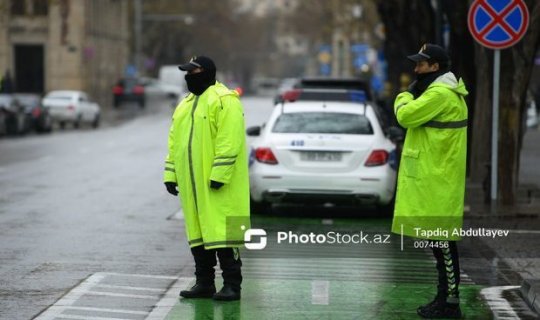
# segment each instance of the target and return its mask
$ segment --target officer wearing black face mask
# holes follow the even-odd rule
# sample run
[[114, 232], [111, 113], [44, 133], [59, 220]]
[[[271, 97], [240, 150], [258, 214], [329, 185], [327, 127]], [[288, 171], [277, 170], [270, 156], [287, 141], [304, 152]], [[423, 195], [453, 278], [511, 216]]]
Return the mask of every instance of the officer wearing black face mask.
[[[249, 229], [249, 181], [243, 109], [236, 91], [230, 90], [216, 80], [216, 68], [214, 62], [208, 57], [200, 56], [192, 58], [188, 63], [179, 66], [180, 70], [187, 71], [185, 78], [190, 94], [182, 100], [175, 110], [168, 138], [168, 154], [165, 161], [164, 180], [167, 191], [174, 196], [179, 194], [184, 215], [187, 240], [194, 258], [196, 282], [192, 289], [180, 291], [180, 296], [186, 299], [193, 298], [210, 298], [228, 301], [240, 299], [242, 276], [239, 249], [244, 243], [243, 230]], [[215, 276], [216, 256], [223, 271], [223, 288], [216, 293]]]
[[183, 71], [187, 71], [185, 78], [187, 85], [188, 90], [195, 95], [199, 96], [210, 86], [216, 84], [216, 68], [212, 60], [204, 56], [199, 56], [192, 60], [188, 63], [179, 67]]

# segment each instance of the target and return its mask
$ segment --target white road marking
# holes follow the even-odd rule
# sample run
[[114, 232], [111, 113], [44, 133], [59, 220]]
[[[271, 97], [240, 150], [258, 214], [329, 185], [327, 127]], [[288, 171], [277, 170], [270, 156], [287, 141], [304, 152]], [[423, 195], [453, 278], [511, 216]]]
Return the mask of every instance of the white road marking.
[[72, 305], [76, 301], [87, 291], [92, 287], [97, 284], [107, 276], [103, 273], [96, 273], [91, 276], [79, 285], [78, 288], [81, 290], [75, 291], [71, 291], [43, 313], [36, 318], [36, 320], [51, 320], [57, 317], [61, 313], [68, 307]]
[[[159, 298], [159, 296], [141, 295], [128, 294], [116, 293], [107, 292], [95, 291], [86, 291], [82, 294], [89, 295], [107, 296], [114, 297], [121, 297], [139, 299], [147, 299], [154, 300]], [[76, 288], [74, 291], [78, 291]]]
[[172, 215], [167, 218], [169, 220], [174, 220], [183, 221], [184, 219], [183, 211], [181, 207], [176, 213]]
[[101, 312], [116, 313], [130, 314], [141, 315], [147, 315], [148, 313], [149, 312], [118, 309], [101, 308], [89, 307], [82, 307], [70, 306], [65, 309], [73, 310]]
[[322, 219], [321, 223], [324, 225], [333, 225], [333, 219]]
[[54, 318], [67, 319], [72, 319], [77, 320], [81, 319], [82, 320], [129, 320], [131, 319], [125, 318], [120, 318], [100, 317], [95, 317], [84, 315], [83, 316], [79, 315], [66, 315], [60, 314], [62, 315], [58, 315]]
[[120, 289], [130, 290], [137, 291], [145, 291], [158, 292], [160, 293], [164, 290], [160, 289], [153, 288], [137, 287], [128, 286], [116, 285], [111, 285], [99, 284], [94, 287], [101, 288]]
[[540, 234], [540, 230], [509, 230], [509, 233], [522, 234]]
[[[109, 273], [95, 273], [69, 292], [52, 306], [45, 310], [42, 314], [35, 318], [37, 320], [52, 320], [57, 318], [68, 319], [76, 319], [123, 320], [127, 319], [90, 316], [73, 315], [61, 314], [66, 310], [75, 310], [131, 314], [146, 315], [150, 313], [140, 311], [120, 309], [114, 309], [94, 307], [78, 307], [72, 305], [84, 296], [93, 295], [115, 297], [121, 297], [131, 299], [136, 299], [159, 300], [153, 310], [164, 310], [160, 306], [165, 306], [168, 308], [161, 318], [152, 318], [162, 320], [174, 305], [177, 301], [177, 294], [173, 292], [179, 288], [175, 286], [185, 285], [181, 278], [174, 276], [146, 275], [136, 274]], [[107, 277], [117, 277], [169, 280], [176, 280], [175, 284], [169, 289], [165, 295], [160, 300], [160, 293], [166, 290], [165, 288], [161, 289], [153, 288], [136, 287], [117, 285], [109, 285], [100, 283]], [[97, 291], [92, 291], [99, 287], [106, 288], [127, 289], [137, 291], [143, 290], [152, 292], [156, 292], [156, 295], [146, 295], [128, 294]], [[184, 278], [187, 283], [194, 280], [191, 278]]]
[[175, 276], [166, 276], [154, 275], [134, 274], [113, 273], [101, 273], [99, 274], [103, 274], [107, 276], [111, 276], [128, 277], [150, 278], [153, 279], [163, 279], [176, 280], [179, 278]]
[[190, 284], [194, 283], [195, 279], [193, 278], [179, 278], [170, 288], [163, 297], [156, 305], [150, 314], [146, 318], [145, 320], [163, 320], [174, 306], [177, 304], [179, 298], [178, 296], [180, 290], [187, 288]]
[[311, 282], [312, 286], [312, 304], [317, 305], [328, 305], [329, 303], [329, 281], [323, 280], [315, 280]]
[[485, 299], [493, 313], [494, 319], [499, 320], [506, 320], [515, 319], [519, 320], [520, 318], [514, 311], [512, 307], [508, 301], [504, 299], [502, 295], [503, 291], [510, 290], [514, 290], [519, 288], [519, 286], [501, 286], [497, 287], [491, 287], [482, 289], [480, 293]]

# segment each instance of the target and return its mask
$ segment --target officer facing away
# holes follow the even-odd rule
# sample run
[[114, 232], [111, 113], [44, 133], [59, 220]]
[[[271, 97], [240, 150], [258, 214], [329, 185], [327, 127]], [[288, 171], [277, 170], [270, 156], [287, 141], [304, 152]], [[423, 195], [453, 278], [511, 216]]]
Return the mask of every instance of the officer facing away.
[[[180, 193], [186, 228], [186, 234], [195, 262], [196, 283], [190, 290], [180, 291], [182, 298], [212, 298], [216, 300], [239, 300], [242, 280], [241, 265], [238, 248], [243, 245], [243, 230], [249, 228], [249, 183], [243, 110], [237, 94], [215, 80], [216, 68], [214, 62], [208, 57], [200, 56], [192, 58], [189, 62], [179, 66], [180, 70], [187, 71], [185, 78], [190, 94], [181, 101], [174, 112], [168, 140], [168, 154], [165, 161], [164, 181], [168, 192], [175, 196]], [[216, 294], [214, 268], [217, 264], [216, 254], [223, 272], [224, 287]]]
[[415, 63], [416, 80], [409, 86], [408, 90], [399, 94], [394, 102], [394, 112], [400, 125], [407, 129], [400, 165], [392, 232], [419, 239], [423, 239], [432, 250], [437, 262], [438, 278], [438, 293], [433, 301], [418, 308], [416, 313], [425, 318], [460, 318], [459, 295], [460, 270], [456, 241], [460, 239], [459, 234], [463, 221], [466, 164], [467, 108], [464, 98], [468, 93], [461, 79], [457, 80], [454, 74], [449, 71], [450, 61], [448, 54], [442, 47], [432, 44], [425, 44], [418, 53], [407, 57]]

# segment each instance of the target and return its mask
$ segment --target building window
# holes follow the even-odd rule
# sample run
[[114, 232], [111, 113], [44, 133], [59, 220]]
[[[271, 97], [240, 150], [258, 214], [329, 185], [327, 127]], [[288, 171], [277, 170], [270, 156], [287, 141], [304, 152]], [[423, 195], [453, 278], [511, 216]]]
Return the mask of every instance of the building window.
[[10, 11], [12, 15], [24, 15], [26, 12], [26, 1], [24, 0], [11, 0], [10, 3]]
[[33, 11], [34, 15], [48, 15], [48, 4], [49, 0], [33, 0]]

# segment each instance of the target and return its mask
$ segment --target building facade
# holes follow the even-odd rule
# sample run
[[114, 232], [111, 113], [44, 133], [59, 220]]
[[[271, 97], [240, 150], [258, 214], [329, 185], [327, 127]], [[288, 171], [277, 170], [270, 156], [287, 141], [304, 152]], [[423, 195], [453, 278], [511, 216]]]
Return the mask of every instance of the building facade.
[[128, 62], [130, 52], [129, 47], [130, 34], [129, 23], [129, 0], [0, 0], [0, 71], [2, 76], [10, 75], [15, 91], [22, 92], [45, 93], [52, 90], [69, 89], [86, 91], [96, 100], [103, 104], [108, 104], [110, 100], [110, 89], [116, 80], [121, 77]]

